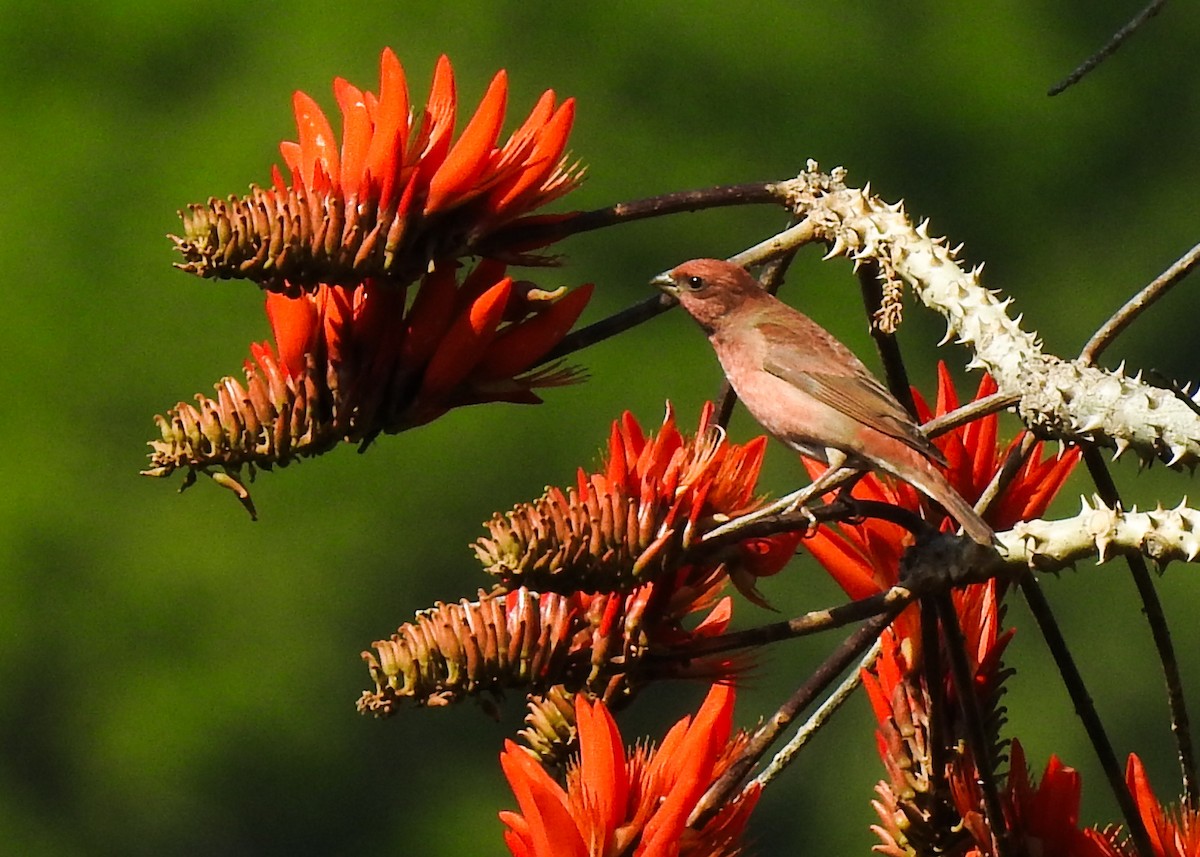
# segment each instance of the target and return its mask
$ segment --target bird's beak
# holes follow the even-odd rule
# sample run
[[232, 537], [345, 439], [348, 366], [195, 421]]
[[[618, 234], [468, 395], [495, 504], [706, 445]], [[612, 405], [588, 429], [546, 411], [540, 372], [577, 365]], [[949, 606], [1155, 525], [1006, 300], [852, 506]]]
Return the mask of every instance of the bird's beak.
[[680, 292], [679, 287], [677, 286], [669, 273], [664, 273], [657, 276], [650, 281], [650, 284], [656, 287], [666, 294], [678, 299]]

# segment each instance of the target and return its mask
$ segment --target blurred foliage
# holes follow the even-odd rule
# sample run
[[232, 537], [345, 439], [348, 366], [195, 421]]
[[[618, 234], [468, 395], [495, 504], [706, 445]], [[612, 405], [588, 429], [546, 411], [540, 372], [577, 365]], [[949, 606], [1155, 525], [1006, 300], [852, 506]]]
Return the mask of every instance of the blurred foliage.
[[[21, 855], [502, 853], [496, 810], [513, 805], [495, 760], [522, 713], [512, 698], [496, 724], [469, 706], [369, 722], [352, 705], [368, 679], [357, 652], [432, 601], [468, 595], [484, 582], [466, 548], [485, 518], [595, 462], [610, 420], [627, 407], [653, 425], [670, 396], [688, 424], [719, 378], [714, 359], [691, 323], [675, 313], [583, 353], [592, 381], [550, 394], [547, 406], [470, 408], [357, 455], [349, 448], [259, 479], [254, 489], [262, 520], [253, 525], [228, 494], [204, 483], [180, 499], [168, 484], [137, 477], [155, 414], [235, 370], [266, 329], [260, 296], [247, 284], [202, 282], [171, 270], [176, 208], [267, 180], [278, 140], [293, 137], [290, 91], [304, 88], [332, 112], [335, 74], [374, 90], [380, 48], [393, 46], [421, 91], [440, 51], [454, 59], [464, 103], [474, 103], [497, 67], [511, 72], [510, 113], [523, 115], [546, 86], [580, 100], [572, 150], [589, 164], [589, 180], [567, 203], [587, 208], [689, 187], [792, 176], [810, 156], [898, 199], [988, 266], [987, 284], [1008, 291], [1053, 352], [1072, 354], [1117, 305], [1200, 238], [1196, 206], [1200, 84], [1187, 61], [1200, 37], [1200, 9], [1175, 2], [1087, 80], [1057, 99], [1044, 93], [1137, 11], [1141, 3], [1016, 1], [991, 9], [960, 4], [830, 3], [559, 4], [529, 2], [386, 4], [294, 2], [270, 16], [249, 3], [6, 4], [0, 22], [0, 139], [7, 179], [0, 259], [8, 283], [0, 437], [8, 454], [0, 529], [0, 851]], [[1175, 781], [1157, 671], [1126, 573], [1116, 564], [1046, 582], [1121, 754], [1139, 749], [1163, 795]], [[872, 785], [879, 775], [866, 705], [858, 699], [762, 802], [755, 823], [759, 854], [814, 842], [822, 853], [866, 853]], [[722, 210], [580, 236], [563, 244], [568, 265], [539, 275], [547, 284], [597, 282], [590, 321], [646, 296], [648, 277], [690, 256], [731, 254], [782, 225], [779, 211]], [[1023, 611], [1012, 611], [1021, 628], [1011, 653], [1022, 671], [1011, 684], [1012, 722], [1036, 768], [1054, 750], [1084, 771], [1086, 820], [1114, 817], [1089, 749]], [[1105, 356], [1194, 378], [1196, 298], [1186, 283]], [[799, 261], [790, 294], [866, 356], [871, 351], [846, 263], [818, 264], [815, 252]], [[779, 646], [748, 681], [738, 711], [746, 724], [768, 711], [835, 641]], [[816, 568], [801, 562], [766, 586], [785, 616], [837, 599]], [[1196, 590], [1187, 568], [1174, 568], [1162, 582], [1181, 652], [1197, 651]], [[657, 732], [700, 698], [701, 687], [649, 693], [630, 713], [626, 734]], [[900, 335], [916, 376], [930, 381], [940, 322], [915, 309]], [[1177, 502], [1187, 479], [1118, 469], [1133, 498]], [[780, 449], [771, 450], [770, 489], [791, 487], [801, 471]], [[742, 623], [773, 619], [742, 604]], [[755, 431], [743, 414], [733, 425], [737, 438]]]

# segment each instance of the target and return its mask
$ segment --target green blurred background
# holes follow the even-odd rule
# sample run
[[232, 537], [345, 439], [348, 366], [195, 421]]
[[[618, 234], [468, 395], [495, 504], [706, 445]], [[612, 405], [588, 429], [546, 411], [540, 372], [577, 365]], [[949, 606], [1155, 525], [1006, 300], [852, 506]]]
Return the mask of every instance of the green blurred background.
[[[546, 406], [468, 408], [358, 455], [348, 448], [259, 479], [254, 489], [262, 520], [252, 524], [228, 494], [205, 482], [179, 498], [172, 483], [139, 478], [153, 415], [239, 369], [251, 341], [268, 335], [258, 291], [245, 283], [207, 283], [171, 269], [177, 208], [267, 180], [279, 140], [294, 138], [289, 94], [303, 88], [334, 113], [333, 76], [376, 90], [379, 50], [394, 47], [421, 98], [438, 53], [452, 56], [464, 105], [473, 105], [496, 68], [510, 70], [510, 129], [547, 86], [580, 100], [572, 150], [590, 166], [586, 184], [564, 203], [581, 208], [706, 185], [793, 176], [810, 157], [907, 204], [988, 268], [987, 285], [1007, 291], [1052, 352], [1072, 355], [1117, 305], [1197, 240], [1200, 9], [1175, 2], [1082, 85], [1052, 100], [1044, 92], [1136, 12], [1139, 3], [1014, 1], [988, 10], [961, 3], [792, 3], [565, 4], [447, 3], [291, 3], [273, 13], [247, 3], [6, 4], [0, 19], [0, 145], [7, 177], [0, 262], [6, 278], [0, 541], [0, 853], [30, 855], [502, 854], [497, 809], [513, 806], [495, 758], [523, 712], [513, 697], [496, 724], [471, 704], [375, 722], [355, 715], [353, 702], [370, 681], [357, 653], [422, 607], [487, 585], [466, 547], [487, 517], [596, 462], [611, 419], [628, 407], [653, 426], [670, 396], [688, 425], [719, 376], [701, 335], [677, 312], [582, 354], [593, 380], [549, 395]], [[1177, 793], [1158, 674], [1126, 573], [1114, 563], [1046, 582], [1120, 752], [1142, 751], [1162, 795]], [[866, 703], [857, 698], [760, 804], [752, 826], [758, 853], [865, 853], [872, 843], [871, 786], [880, 775]], [[617, 228], [566, 241], [567, 266], [539, 275], [545, 284], [596, 282], [588, 322], [646, 296], [648, 277], [690, 256], [732, 254], [782, 225], [780, 211], [730, 209]], [[1038, 770], [1052, 751], [1084, 770], [1086, 820], [1114, 818], [1087, 745], [1023, 609], [1014, 605], [1012, 724]], [[1187, 283], [1120, 340], [1108, 357], [1194, 379], [1196, 297]], [[872, 355], [849, 266], [806, 255], [788, 292], [868, 358]], [[823, 637], [766, 652], [738, 701], [742, 724], [768, 712], [836, 642]], [[680, 685], [647, 692], [622, 722], [628, 736], [657, 733], [700, 699], [704, 688]], [[837, 598], [812, 563], [802, 561], [764, 587], [786, 616]], [[1177, 566], [1160, 582], [1183, 654], [1197, 650], [1196, 589], [1189, 569]], [[915, 308], [900, 335], [915, 376], [929, 382], [942, 323]], [[1117, 468], [1130, 498], [1175, 503], [1191, 487], [1185, 477]], [[774, 448], [765, 485], [777, 493], [797, 482], [798, 466]], [[743, 625], [778, 618], [743, 604]], [[743, 414], [733, 424], [737, 440], [755, 431]]]

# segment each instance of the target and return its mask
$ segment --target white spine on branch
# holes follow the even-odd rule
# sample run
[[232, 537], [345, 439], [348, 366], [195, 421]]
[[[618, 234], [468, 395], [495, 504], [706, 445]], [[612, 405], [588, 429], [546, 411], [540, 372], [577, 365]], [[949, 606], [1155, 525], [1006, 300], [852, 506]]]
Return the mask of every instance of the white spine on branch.
[[1120, 555], [1140, 553], [1162, 566], [1173, 560], [1193, 562], [1200, 554], [1200, 512], [1186, 506], [1186, 499], [1173, 509], [1158, 508], [1147, 512], [1108, 509], [1098, 497], [1092, 499], [1082, 498], [1082, 511], [1073, 518], [1054, 521], [1035, 520], [1017, 524], [1011, 531], [998, 535], [1006, 563], [1046, 571], [1056, 571], [1073, 565], [1078, 561], [1096, 557], [1099, 563]]
[[846, 255], [857, 267], [869, 260], [878, 265], [884, 283], [905, 282], [925, 305], [941, 313], [948, 320], [947, 340], [954, 338], [974, 351], [968, 368], [983, 368], [995, 378], [1001, 392], [1020, 395], [1018, 410], [1025, 423], [1040, 436], [1069, 441], [1089, 441], [1115, 450], [1114, 457], [1131, 448], [1145, 464], [1157, 458], [1173, 466], [1195, 467], [1200, 461], [1200, 416], [1170, 391], [1143, 383], [1139, 376], [1127, 377], [1121, 369], [1109, 371], [1044, 353], [1037, 335], [1020, 328], [1021, 317], [1010, 318], [1006, 310], [1013, 300], [1002, 300], [980, 284], [981, 266], [967, 272], [956, 260], [961, 247], [949, 248], [944, 238], [929, 238], [926, 221], [914, 228], [901, 203], [888, 204], [865, 189], [847, 188], [841, 167], [823, 175], [811, 160], [806, 173], [777, 187], [796, 213], [814, 225], [817, 237], [831, 244], [829, 256]]

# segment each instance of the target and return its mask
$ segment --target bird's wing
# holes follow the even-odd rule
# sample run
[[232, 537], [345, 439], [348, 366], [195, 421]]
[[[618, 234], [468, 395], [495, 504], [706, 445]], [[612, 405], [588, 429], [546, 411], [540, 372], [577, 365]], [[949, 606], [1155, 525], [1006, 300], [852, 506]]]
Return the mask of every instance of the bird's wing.
[[853, 355], [847, 351], [847, 373], [820, 372], [803, 366], [801, 343], [793, 342], [794, 332], [780, 325], [766, 324], [769, 342], [763, 361], [764, 370], [858, 422], [901, 441], [923, 455], [940, 464], [946, 464], [944, 456], [919, 429], [907, 412], [883, 385], [867, 371]]

